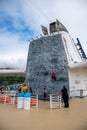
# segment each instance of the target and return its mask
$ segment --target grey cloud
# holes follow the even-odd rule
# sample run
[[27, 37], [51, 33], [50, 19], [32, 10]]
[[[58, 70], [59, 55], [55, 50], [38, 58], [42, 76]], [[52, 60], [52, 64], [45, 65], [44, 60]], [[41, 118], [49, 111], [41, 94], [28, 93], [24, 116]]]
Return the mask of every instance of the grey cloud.
[[[47, 0], [42, 1], [40, 0], [2, 0], [4, 1], [0, 1], [0, 11], [6, 13], [7, 16], [11, 16], [13, 19], [13, 21], [14, 27], [18, 28], [25, 26], [33, 31], [34, 33], [33, 38], [35, 35], [39, 35], [41, 32], [40, 24], [48, 27], [49, 29], [49, 23], [55, 21], [56, 18], [60, 20], [68, 30], [73, 38], [79, 37], [81, 41], [83, 47], [86, 53], [87, 53], [87, 47], [86, 42], [87, 44], [87, 38], [86, 33], [87, 35], [87, 28], [86, 30], [87, 24], [87, 7], [86, 9], [87, 4], [86, 0]], [[27, 55], [28, 49], [28, 45], [25, 41], [21, 41], [21, 34], [20, 36], [17, 34], [11, 34], [7, 31], [5, 27], [1, 30], [2, 32], [2, 34], [0, 34], [0, 47], [3, 43], [3, 50], [0, 50], [2, 54], [5, 53], [10, 55], [12, 53], [14, 58], [14, 53], [20, 54], [20, 58], [18, 56], [17, 59], [17, 64], [19, 60], [20, 59], [21, 59], [21, 54], [26, 57]], [[20, 25], [20, 20], [23, 20], [24, 24], [23, 26]], [[9, 51], [9, 50], [11, 50], [10, 54]], [[10, 64], [12, 63], [10, 62], [9, 62]], [[29, 36], [30, 38], [30, 33]], [[25, 60], [24, 61], [25, 63]]]

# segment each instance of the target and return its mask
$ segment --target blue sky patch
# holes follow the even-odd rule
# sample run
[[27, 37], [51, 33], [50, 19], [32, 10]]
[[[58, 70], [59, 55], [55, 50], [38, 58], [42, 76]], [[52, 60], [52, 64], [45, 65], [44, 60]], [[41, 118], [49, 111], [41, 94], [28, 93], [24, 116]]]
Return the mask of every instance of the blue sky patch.
[[18, 19], [17, 22], [18, 25], [16, 26], [15, 27], [16, 23], [14, 23], [14, 19], [13, 18], [9, 16], [7, 17], [6, 15], [6, 18], [4, 14], [2, 15], [0, 15], [0, 29], [6, 28], [7, 31], [11, 33], [14, 33], [15, 35], [15, 33], [19, 35], [20, 35], [21, 39], [22, 40], [26, 40], [34, 35], [34, 31], [30, 29], [28, 28], [30, 27], [27, 27], [22, 19]]

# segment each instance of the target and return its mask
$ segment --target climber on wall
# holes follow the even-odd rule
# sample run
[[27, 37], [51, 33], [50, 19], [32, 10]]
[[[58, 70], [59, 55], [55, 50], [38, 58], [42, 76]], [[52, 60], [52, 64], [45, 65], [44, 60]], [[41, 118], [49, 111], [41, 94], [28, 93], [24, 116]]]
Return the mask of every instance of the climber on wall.
[[56, 73], [52, 72], [51, 77], [53, 80], [56, 80]]

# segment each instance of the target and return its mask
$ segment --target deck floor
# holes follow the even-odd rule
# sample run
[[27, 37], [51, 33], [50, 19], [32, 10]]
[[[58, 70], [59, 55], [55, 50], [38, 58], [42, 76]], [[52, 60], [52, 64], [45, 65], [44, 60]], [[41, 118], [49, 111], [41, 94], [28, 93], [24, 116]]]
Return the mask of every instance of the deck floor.
[[70, 103], [70, 107], [69, 108], [53, 109], [49, 109], [49, 101], [43, 102], [45, 101], [39, 101], [39, 107], [38, 109], [34, 108], [32, 108], [29, 110], [20, 110], [16, 108], [16, 105], [4, 104], [0, 104], [0, 130], [87, 130], [87, 98], [82, 99], [78, 98], [74, 99], [71, 99], [69, 105]]

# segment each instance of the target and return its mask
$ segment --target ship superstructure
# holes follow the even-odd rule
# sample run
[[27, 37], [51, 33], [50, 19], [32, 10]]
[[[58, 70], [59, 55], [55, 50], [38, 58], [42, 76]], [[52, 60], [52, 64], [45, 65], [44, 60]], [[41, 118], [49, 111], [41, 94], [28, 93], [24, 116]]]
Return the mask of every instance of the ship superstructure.
[[[84, 95], [87, 95], [87, 73], [86, 75], [87, 69], [87, 58], [81, 44], [79, 39], [77, 37], [77, 42], [76, 44], [70, 35], [69, 32], [60, 21], [56, 20], [56, 22], [50, 23], [50, 27], [49, 25], [50, 30], [48, 32], [48, 29], [42, 25], [41, 27], [43, 32], [44, 36], [30, 42], [29, 49], [28, 57], [27, 61], [26, 74], [26, 80], [27, 84], [29, 82], [34, 89], [34, 92], [40, 93], [41, 94], [44, 87], [45, 87], [48, 89], [49, 93], [60, 93], [63, 85], [66, 85], [69, 91], [71, 96], [76, 94], [76, 95], [80, 94], [80, 90], [83, 89], [84, 91]], [[56, 75], [56, 81], [53, 81], [51, 78], [51, 74], [54, 72]], [[81, 72], [83, 76], [80, 76]], [[76, 67], [76, 66], [80, 66], [81, 67]], [[85, 64], [85, 68], [84, 66]]]

